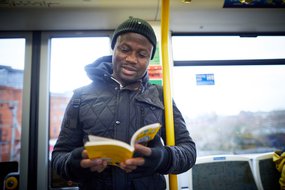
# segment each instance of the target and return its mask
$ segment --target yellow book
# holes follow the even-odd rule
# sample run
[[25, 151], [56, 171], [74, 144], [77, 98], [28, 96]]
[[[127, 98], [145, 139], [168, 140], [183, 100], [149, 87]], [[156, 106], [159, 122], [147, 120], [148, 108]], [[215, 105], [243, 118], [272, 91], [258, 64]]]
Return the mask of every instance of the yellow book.
[[99, 158], [107, 160], [109, 165], [111, 165], [118, 166], [120, 162], [122, 162], [132, 157], [134, 152], [134, 145], [137, 143], [145, 143], [153, 139], [159, 130], [161, 126], [158, 122], [153, 124], [147, 125], [137, 130], [132, 136], [130, 144], [128, 144], [122, 141], [98, 136], [90, 135], [88, 136], [89, 140], [90, 141], [86, 142], [84, 146], [87, 151], [89, 159], [94, 159]]

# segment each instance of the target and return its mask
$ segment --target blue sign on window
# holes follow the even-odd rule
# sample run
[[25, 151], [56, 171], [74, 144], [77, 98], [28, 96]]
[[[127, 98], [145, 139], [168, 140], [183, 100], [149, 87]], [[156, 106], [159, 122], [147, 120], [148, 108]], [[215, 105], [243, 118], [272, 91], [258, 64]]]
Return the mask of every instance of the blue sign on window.
[[196, 74], [196, 84], [199, 85], [214, 85], [215, 83], [214, 78], [214, 74]]

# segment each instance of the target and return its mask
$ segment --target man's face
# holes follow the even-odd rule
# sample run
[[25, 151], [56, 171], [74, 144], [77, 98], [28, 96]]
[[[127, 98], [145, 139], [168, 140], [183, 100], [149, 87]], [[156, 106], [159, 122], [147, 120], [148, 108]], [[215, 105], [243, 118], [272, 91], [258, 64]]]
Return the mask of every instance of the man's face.
[[114, 48], [113, 59], [113, 77], [124, 85], [134, 82], [142, 78], [146, 71], [149, 64], [150, 59], [153, 47], [147, 38], [142, 35], [135, 33], [124, 33], [118, 37]]

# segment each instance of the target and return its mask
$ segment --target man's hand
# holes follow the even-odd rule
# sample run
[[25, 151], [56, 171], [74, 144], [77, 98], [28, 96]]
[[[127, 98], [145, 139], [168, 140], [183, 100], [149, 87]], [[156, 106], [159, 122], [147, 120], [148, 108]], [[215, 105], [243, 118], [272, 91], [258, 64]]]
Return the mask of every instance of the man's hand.
[[[120, 168], [124, 170], [129, 173], [136, 169], [139, 165], [140, 166], [144, 165], [145, 161], [146, 160], [142, 157], [133, 157], [135, 158], [128, 159], [124, 162], [120, 163]], [[144, 146], [140, 144], [135, 144], [135, 151], [139, 153], [144, 156], [150, 156], [151, 154], [151, 148]]]
[[171, 153], [169, 147], [162, 146], [148, 147], [139, 144], [135, 144], [135, 153], [140, 156], [129, 159], [124, 162], [120, 163], [120, 167], [127, 172], [133, 172], [142, 175], [150, 175], [157, 172], [160, 173], [165, 173], [168, 169], [171, 163], [172, 158], [171, 157]]
[[88, 151], [84, 150], [82, 152], [82, 160], [80, 162], [80, 166], [83, 168], [90, 168], [90, 171], [94, 172], [95, 171], [100, 173], [105, 170], [105, 169], [107, 166], [107, 161], [102, 159], [92, 159], [92, 160], [88, 158], [87, 152]]

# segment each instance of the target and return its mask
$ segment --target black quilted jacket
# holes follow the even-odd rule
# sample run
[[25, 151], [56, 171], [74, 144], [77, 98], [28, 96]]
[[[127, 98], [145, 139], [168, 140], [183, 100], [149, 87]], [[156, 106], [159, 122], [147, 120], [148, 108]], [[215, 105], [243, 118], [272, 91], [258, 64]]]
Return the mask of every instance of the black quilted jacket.
[[[162, 87], [148, 83], [148, 74], [143, 77], [140, 90], [134, 90], [130, 87], [126, 87], [122, 88], [118, 83], [111, 78], [112, 69], [111, 56], [107, 56], [99, 59], [85, 68], [89, 78], [94, 82], [89, 85], [76, 90], [67, 107], [62, 125], [61, 131], [53, 152], [52, 161], [53, 168], [56, 169], [57, 173], [66, 179], [70, 179], [79, 183], [80, 189], [116, 189], [120, 190], [135, 189], [145, 189], [149, 190], [156, 189], [166, 189], [165, 179], [163, 174], [178, 174], [186, 171], [194, 165], [196, 160], [196, 150], [195, 145], [186, 128], [185, 122], [180, 112], [177, 108], [174, 102], [173, 103], [175, 134], [175, 146], [170, 146], [171, 154], [171, 162], [165, 173], [161, 174], [157, 173], [150, 175], [126, 173], [118, 167], [108, 167], [103, 173], [92, 172], [80, 169], [72, 172], [68, 166], [68, 162], [71, 162], [71, 152], [82, 148], [89, 134], [96, 135], [118, 139], [129, 143], [132, 135], [139, 128], [145, 125], [157, 122], [163, 124], [159, 134], [166, 143], [166, 138], [164, 120], [164, 108], [161, 95], [162, 91]], [[79, 97], [80, 101], [80, 105], [78, 109], [78, 113], [74, 112], [73, 100]]]

